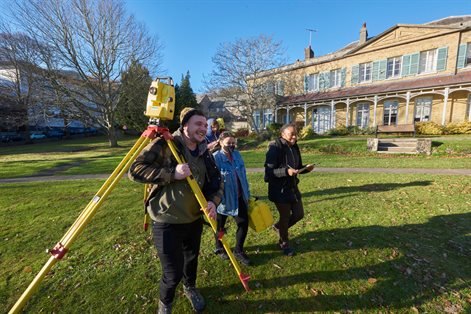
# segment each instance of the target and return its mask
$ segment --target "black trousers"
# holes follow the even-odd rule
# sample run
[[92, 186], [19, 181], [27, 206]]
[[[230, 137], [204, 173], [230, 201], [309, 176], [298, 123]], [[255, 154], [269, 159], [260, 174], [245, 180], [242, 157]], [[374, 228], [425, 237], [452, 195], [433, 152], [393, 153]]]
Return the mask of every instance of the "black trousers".
[[198, 260], [198, 256], [200, 248], [202, 229], [202, 219], [199, 219], [194, 222], [186, 224], [173, 224], [153, 222], [153, 237], [155, 246], [157, 250], [161, 265], [162, 273], [160, 284], [160, 300], [167, 305], [172, 303], [175, 295], [176, 288], [182, 279], [185, 286], [190, 287], [194, 287], [196, 283]]
[[280, 242], [283, 246], [287, 247], [289, 244], [288, 229], [299, 221], [304, 217], [304, 212], [303, 205], [301, 199], [299, 201], [294, 203], [275, 203], [276, 206], [279, 213], [279, 221], [274, 226], [279, 230]]
[[[247, 235], [249, 222], [248, 217], [248, 210], [245, 202], [242, 197], [239, 197], [238, 202], [239, 203], [238, 216], [234, 216], [237, 226], [235, 252], [243, 252], [244, 243]], [[224, 215], [217, 213], [217, 230], [223, 230], [226, 222], [229, 216]], [[223, 249], [223, 245], [217, 238], [217, 232], [216, 235], [216, 249], [218, 250]]]

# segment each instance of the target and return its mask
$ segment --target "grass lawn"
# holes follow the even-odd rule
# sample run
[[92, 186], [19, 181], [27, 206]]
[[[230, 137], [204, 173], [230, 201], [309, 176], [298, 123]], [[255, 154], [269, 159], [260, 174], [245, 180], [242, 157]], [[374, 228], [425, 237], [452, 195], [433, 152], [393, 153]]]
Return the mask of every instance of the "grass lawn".
[[[51, 172], [57, 175], [67, 175], [111, 173], [136, 141], [136, 137], [125, 137], [120, 140], [120, 147], [114, 148], [109, 148], [105, 137], [90, 137], [90, 138], [41, 143], [29, 145], [0, 147], [0, 178], [8, 178], [37, 175], [45, 175]], [[366, 138], [344, 138], [340, 137], [332, 138], [323, 137], [299, 142], [305, 163], [316, 163], [320, 167], [410, 168], [471, 169], [471, 136], [452, 136], [447, 137], [434, 138], [434, 151], [433, 156], [376, 154], [366, 152]], [[241, 139], [240, 145], [247, 168], [262, 168], [268, 141], [255, 145], [251, 139]]]
[[[471, 176], [366, 174], [314, 173], [300, 178], [306, 217], [290, 230], [292, 242], [298, 254], [293, 258], [282, 256], [276, 246], [277, 236], [271, 229], [257, 234], [250, 230], [245, 247], [254, 265], [242, 269], [251, 275], [251, 293], [245, 293], [229, 263], [213, 255], [213, 235], [207, 227], [204, 232], [199, 268], [198, 285], [207, 300], [207, 313], [327, 312], [386, 313], [465, 313], [471, 312], [471, 199]], [[26, 311], [32, 313], [43, 312], [150, 313], [155, 311], [159, 287], [160, 267], [150, 234], [142, 232], [142, 185], [123, 180], [74, 244], [65, 259], [56, 264], [27, 305]], [[103, 180], [81, 180], [43, 183], [0, 184], [0, 304], [9, 310], [49, 257], [44, 252], [59, 240], [102, 184]], [[248, 174], [252, 193], [264, 198], [266, 187], [261, 174]], [[189, 313], [190, 307], [179, 288], [175, 302], [175, 313]], [[228, 237], [230, 243], [234, 243], [236, 226], [230, 218]]]

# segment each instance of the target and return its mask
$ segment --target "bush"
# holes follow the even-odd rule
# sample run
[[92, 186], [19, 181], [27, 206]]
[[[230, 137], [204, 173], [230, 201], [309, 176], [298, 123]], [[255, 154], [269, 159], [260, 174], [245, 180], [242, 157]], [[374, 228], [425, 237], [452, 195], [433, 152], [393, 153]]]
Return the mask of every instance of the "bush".
[[266, 126], [266, 128], [265, 132], [268, 133], [268, 138], [266, 139], [273, 139], [278, 137], [280, 133], [280, 129], [282, 126], [282, 124], [278, 123], [271, 123]]
[[312, 139], [316, 134], [313, 129], [311, 125], [309, 125], [302, 128], [299, 134], [299, 138], [303, 140], [308, 139]]
[[433, 135], [442, 135], [444, 130], [444, 128], [440, 125], [434, 122], [418, 122], [415, 124], [416, 128], [416, 134]]
[[249, 134], [249, 129], [247, 128], [241, 128], [235, 131], [234, 135], [236, 138], [247, 137]]
[[444, 127], [443, 128], [444, 135], [445, 134], [471, 134], [471, 122], [467, 121], [469, 122], [453, 123], [451, 123]]
[[267, 131], [274, 133], [278, 133], [280, 129], [282, 126], [282, 124], [278, 123], [271, 123], [266, 126]]
[[344, 125], [340, 125], [339, 127], [329, 130], [328, 134], [332, 136], [356, 135], [361, 135], [374, 134], [375, 132], [375, 128], [373, 127], [361, 128], [357, 126], [351, 126], [345, 127]]
[[264, 130], [266, 131], [259, 132], [256, 137], [258, 141], [264, 141], [272, 139], [273, 134], [271, 132]]
[[328, 131], [328, 135], [335, 136], [342, 136], [347, 135], [349, 134], [349, 130], [343, 125], [340, 125], [339, 127], [331, 129]]

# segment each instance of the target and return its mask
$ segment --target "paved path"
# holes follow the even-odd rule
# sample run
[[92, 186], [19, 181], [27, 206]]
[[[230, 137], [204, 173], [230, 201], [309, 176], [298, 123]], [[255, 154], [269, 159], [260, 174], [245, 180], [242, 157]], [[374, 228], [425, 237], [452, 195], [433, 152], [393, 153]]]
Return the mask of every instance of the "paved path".
[[[432, 169], [410, 168], [327, 168], [321, 167], [323, 168], [315, 168], [313, 172], [334, 173], [379, 173], [402, 174], [428, 174], [451, 175], [467, 175], [471, 176], [471, 169]], [[92, 179], [104, 179], [108, 178], [110, 174], [88, 174], [84, 175], [60, 175], [38, 176], [3, 179], [0, 179], [0, 183], [36, 182], [41, 181], [58, 181], [69, 180]], [[265, 168], [248, 168], [246, 172], [258, 173], [263, 172]]]

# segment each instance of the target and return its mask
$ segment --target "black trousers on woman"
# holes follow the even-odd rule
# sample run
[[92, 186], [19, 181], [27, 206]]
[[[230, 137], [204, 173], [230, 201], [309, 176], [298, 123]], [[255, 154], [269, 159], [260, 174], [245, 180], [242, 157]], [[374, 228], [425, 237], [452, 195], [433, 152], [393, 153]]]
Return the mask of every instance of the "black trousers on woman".
[[[237, 225], [236, 240], [236, 245], [234, 251], [237, 252], [243, 252], [244, 243], [247, 235], [249, 222], [248, 217], [248, 210], [245, 202], [242, 197], [239, 197], [238, 202], [239, 203], [238, 216], [234, 217]], [[229, 216], [224, 215], [217, 213], [217, 230], [223, 230], [226, 222]], [[216, 250], [220, 250], [223, 249], [223, 245], [217, 238], [217, 233], [216, 236]]]

